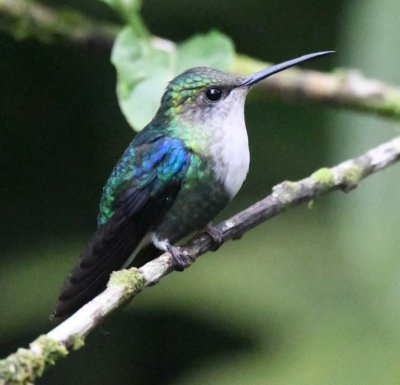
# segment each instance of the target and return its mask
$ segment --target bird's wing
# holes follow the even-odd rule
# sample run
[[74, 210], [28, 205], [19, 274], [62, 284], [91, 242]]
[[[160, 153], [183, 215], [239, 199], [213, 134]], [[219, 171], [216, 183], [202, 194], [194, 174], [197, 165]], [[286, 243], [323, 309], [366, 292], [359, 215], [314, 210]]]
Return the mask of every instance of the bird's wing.
[[179, 140], [163, 137], [150, 143], [146, 143], [132, 149], [130, 154], [125, 154], [115, 169], [104, 192], [102, 205], [103, 215], [108, 218], [98, 229], [64, 284], [54, 313], [54, 317], [66, 317], [74, 312], [104, 289], [112, 271], [120, 270], [143, 239], [158, 223], [164, 214], [171, 206], [182, 185], [190, 160], [191, 154]]

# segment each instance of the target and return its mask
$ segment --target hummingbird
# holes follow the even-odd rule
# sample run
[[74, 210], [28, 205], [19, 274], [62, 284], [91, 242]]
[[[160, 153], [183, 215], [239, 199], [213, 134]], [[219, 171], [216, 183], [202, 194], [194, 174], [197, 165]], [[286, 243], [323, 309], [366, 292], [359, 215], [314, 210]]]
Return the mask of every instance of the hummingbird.
[[206, 229], [218, 246], [219, 233], [209, 223], [235, 196], [245, 180], [249, 167], [249, 148], [244, 116], [245, 99], [250, 89], [261, 80], [300, 63], [329, 54], [334, 51], [324, 51], [306, 55], [271, 66], [245, 77], [236, 77], [222, 71], [206, 67], [198, 67], [186, 70], [169, 82], [162, 97], [160, 107], [149, 124], [136, 135], [116, 165], [103, 189], [100, 205], [97, 230], [63, 285], [53, 316], [62, 319], [72, 314], [106, 288], [109, 277], [113, 271], [131, 267], [139, 267], [164, 251], [171, 252], [176, 270], [182, 270], [192, 262], [174, 244], [192, 232]]

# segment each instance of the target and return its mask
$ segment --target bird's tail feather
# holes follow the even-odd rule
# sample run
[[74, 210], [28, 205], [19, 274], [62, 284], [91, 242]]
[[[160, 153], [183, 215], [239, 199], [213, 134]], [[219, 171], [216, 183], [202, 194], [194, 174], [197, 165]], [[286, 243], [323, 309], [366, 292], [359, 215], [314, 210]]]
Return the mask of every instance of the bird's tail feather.
[[114, 222], [99, 228], [94, 237], [80, 257], [78, 262], [73, 269], [64, 284], [54, 313], [54, 317], [63, 318], [70, 315], [105, 289], [107, 283], [110, 275], [113, 271], [121, 269], [125, 262], [130, 256], [141, 241], [145, 234], [146, 229], [141, 226], [134, 226], [128, 221], [118, 225], [118, 230], [114, 233], [110, 227]]

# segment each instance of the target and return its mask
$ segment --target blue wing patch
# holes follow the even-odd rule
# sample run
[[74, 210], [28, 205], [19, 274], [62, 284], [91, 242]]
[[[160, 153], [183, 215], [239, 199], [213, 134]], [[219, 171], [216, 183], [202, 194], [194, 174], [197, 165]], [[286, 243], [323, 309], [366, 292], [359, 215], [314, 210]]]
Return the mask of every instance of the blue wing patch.
[[98, 221], [99, 225], [105, 224], [113, 215], [126, 191], [133, 189], [143, 189], [147, 191], [145, 187], [151, 185], [150, 195], [155, 196], [161, 191], [165, 185], [174, 181], [183, 179], [189, 164], [190, 158], [190, 153], [179, 139], [160, 137], [153, 141], [135, 146], [135, 141], [129, 146], [114, 169], [106, 185], [103, 190]]

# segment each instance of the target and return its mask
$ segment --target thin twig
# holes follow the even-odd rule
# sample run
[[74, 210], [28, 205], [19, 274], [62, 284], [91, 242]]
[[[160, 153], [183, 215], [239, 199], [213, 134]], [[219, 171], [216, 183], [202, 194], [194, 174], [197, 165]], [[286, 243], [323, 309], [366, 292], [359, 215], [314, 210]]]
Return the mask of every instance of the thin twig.
[[305, 70], [301, 71], [294, 69], [289, 73], [279, 74], [260, 84], [264, 93], [273, 96], [289, 101], [302, 102], [303, 100], [309, 102], [316, 102], [343, 108], [367, 112], [386, 117], [400, 119], [400, 88], [391, 86], [377, 80], [365, 78], [362, 73], [356, 70], [336, 71], [332, 74]]
[[[147, 286], [156, 284], [162, 277], [173, 271], [173, 261], [170, 254], [166, 253], [138, 269], [121, 270], [112, 274], [107, 289], [69, 318], [45, 335], [40, 337], [30, 344], [30, 349], [21, 349], [0, 362], [0, 385], [11, 384], [28, 384], [41, 375], [48, 366], [55, 363], [58, 359], [68, 354], [68, 350], [80, 348], [84, 343], [85, 337], [109, 315], [122, 305], [130, 300]], [[387, 167], [400, 159], [400, 136], [390, 141], [368, 151], [359, 157], [348, 160], [332, 168], [321, 168], [308, 177], [296, 182], [286, 181], [275, 186], [272, 193], [262, 200], [217, 225], [222, 234], [222, 242], [239, 237], [250, 229], [282, 212], [288, 208], [310, 201], [324, 194], [340, 189], [347, 192], [355, 188], [361, 180], [370, 175]], [[195, 237], [182, 248], [183, 252], [195, 259], [212, 248], [212, 241], [206, 233]]]
[[[290, 101], [323, 103], [353, 110], [358, 110], [395, 119], [400, 119], [400, 88], [392, 86], [376, 80], [365, 78], [360, 72], [342, 70], [331, 73], [294, 69], [290, 69], [272, 77], [259, 85], [260, 92], [266, 96], [271, 96]], [[86, 49], [109, 53], [120, 27], [93, 20], [76, 11], [56, 10], [33, 1], [21, 0], [0, 0], [0, 29], [18, 38], [34, 38], [43, 42], [76, 45], [82, 46]], [[236, 54], [231, 70], [235, 75], [242, 75], [257, 71], [270, 64], [241, 54]], [[168, 49], [174, 49], [174, 43], [158, 37], [153, 37], [153, 44], [158, 47], [162, 46]]]

